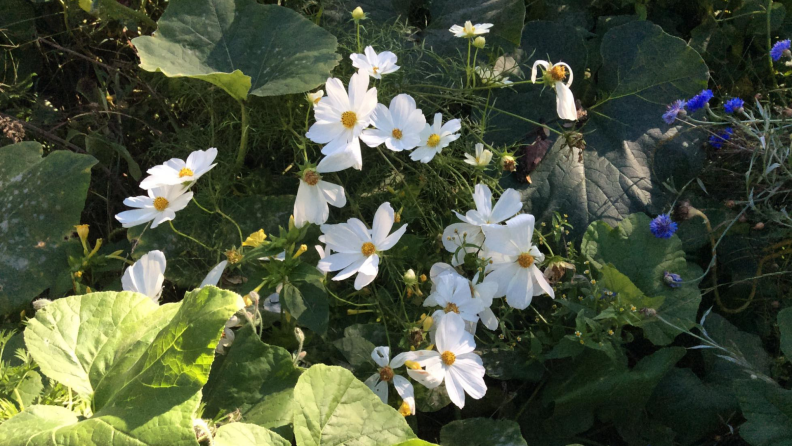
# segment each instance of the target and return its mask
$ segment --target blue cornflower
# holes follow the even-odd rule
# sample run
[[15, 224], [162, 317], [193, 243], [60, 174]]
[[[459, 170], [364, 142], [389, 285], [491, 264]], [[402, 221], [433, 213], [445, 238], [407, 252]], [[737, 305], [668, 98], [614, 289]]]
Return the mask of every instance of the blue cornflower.
[[786, 51], [790, 51], [791, 46], [792, 48], [792, 43], [789, 39], [776, 42], [770, 51], [770, 55], [773, 61], [777, 61], [781, 59]]
[[717, 149], [721, 149], [724, 143], [725, 143], [730, 139], [734, 132], [731, 127], [727, 127], [722, 131], [715, 135], [711, 135], [708, 142], [713, 148]]
[[668, 124], [673, 124], [679, 114], [682, 113], [684, 117], [685, 109], [684, 111], [685, 103], [683, 100], [676, 100], [669, 105], [666, 112], [662, 116], [663, 120]]
[[681, 276], [679, 274], [671, 273], [665, 270], [663, 279], [665, 284], [672, 288], [676, 288], [681, 286], [682, 280]]
[[740, 112], [743, 108], [744, 104], [743, 100], [739, 98], [732, 98], [724, 103], [724, 109], [727, 114], [731, 114], [736, 112]]
[[694, 112], [698, 110], [703, 108], [714, 95], [710, 89], [705, 89], [698, 94], [692, 98], [688, 100], [686, 106], [690, 112]]
[[677, 223], [673, 222], [669, 214], [661, 214], [651, 221], [650, 226], [651, 231], [656, 238], [669, 239], [677, 230]]

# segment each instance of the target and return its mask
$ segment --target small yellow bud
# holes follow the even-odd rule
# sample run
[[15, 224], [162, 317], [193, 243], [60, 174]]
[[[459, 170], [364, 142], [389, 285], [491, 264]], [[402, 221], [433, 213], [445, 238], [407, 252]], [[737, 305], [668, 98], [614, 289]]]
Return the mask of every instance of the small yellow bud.
[[394, 222], [396, 223], [400, 223], [401, 221], [401, 214], [399, 213], [395, 213], [394, 218]]
[[480, 36], [475, 38], [473, 42], [473, 46], [477, 48], [482, 49], [484, 48], [486, 43], [486, 39], [484, 37]]
[[426, 275], [425, 274], [421, 274], [420, 277], [420, 281], [422, 282], [426, 282], [428, 280]]
[[77, 278], [81, 278], [83, 275], [83, 271], [78, 271], [74, 273], [74, 276]]
[[353, 10], [351, 14], [353, 19], [357, 21], [364, 19], [365, 19], [366, 16], [363, 10], [359, 5], [358, 7], [357, 7]]
[[292, 259], [296, 259], [297, 258], [307, 251], [308, 248], [307, 245], [303, 244], [301, 244], [298, 249], [293, 256]]
[[294, 217], [292, 214], [289, 219], [288, 226], [289, 231], [290, 231], [295, 228], [295, 222]]
[[87, 239], [89, 232], [89, 225], [85, 224], [80, 224], [82, 225], [76, 225], [75, 228], [81, 241], [85, 241]]

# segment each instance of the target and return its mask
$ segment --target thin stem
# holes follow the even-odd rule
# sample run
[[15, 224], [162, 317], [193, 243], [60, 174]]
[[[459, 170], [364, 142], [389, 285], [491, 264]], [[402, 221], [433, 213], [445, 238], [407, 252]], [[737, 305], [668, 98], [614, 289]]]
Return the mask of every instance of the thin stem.
[[471, 50], [472, 42], [470, 38], [468, 38], [467, 60], [466, 65], [466, 87], [469, 87], [470, 85], [471, 70], [470, 66], [471, 56]]
[[[776, 79], [773, 61], [770, 50], [772, 49], [771, 32], [771, 15], [773, 0], [768, 0], [766, 19], [767, 35], [766, 39], [767, 45], [767, 58], [769, 70], [774, 89], [780, 89]], [[781, 100], [785, 107], [787, 105], [786, 100], [783, 94], [778, 95], [781, 99]]]
[[240, 100], [239, 102], [241, 109], [241, 132], [240, 145], [239, 147], [235, 166], [237, 170], [240, 170], [244, 164], [247, 150], [249, 123], [249, 117], [244, 101]]
[[360, 25], [359, 20], [355, 20], [356, 26], [356, 37], [357, 49], [357, 53], [362, 53], [361, 49], [360, 34]]
[[177, 230], [174, 226], [172, 222], [173, 221], [169, 221], [169, 224], [172, 230], [178, 235], [186, 238], [198, 244], [204, 248], [208, 250], [212, 251], [212, 248], [209, 247], [203, 243], [196, 239], [192, 237]]

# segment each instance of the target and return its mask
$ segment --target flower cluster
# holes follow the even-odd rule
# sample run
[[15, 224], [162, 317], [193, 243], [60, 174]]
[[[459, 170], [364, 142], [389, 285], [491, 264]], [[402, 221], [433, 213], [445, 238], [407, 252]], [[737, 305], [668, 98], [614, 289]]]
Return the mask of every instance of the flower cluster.
[[734, 132], [730, 126], [720, 131], [715, 134], [710, 136], [708, 140], [709, 144], [715, 149], [721, 149], [723, 145], [730, 139]]
[[116, 219], [121, 222], [123, 227], [128, 228], [151, 222], [151, 227], [155, 228], [163, 222], [174, 220], [176, 212], [186, 208], [194, 194], [189, 190], [197, 180], [215, 166], [213, 162], [217, 155], [217, 148], [211, 148], [205, 151], [195, 151], [190, 154], [186, 161], [175, 158], [148, 170], [149, 175], [140, 184], [141, 188], [147, 190], [148, 196], [130, 197], [124, 200], [124, 204], [139, 209], [122, 212], [116, 215]]

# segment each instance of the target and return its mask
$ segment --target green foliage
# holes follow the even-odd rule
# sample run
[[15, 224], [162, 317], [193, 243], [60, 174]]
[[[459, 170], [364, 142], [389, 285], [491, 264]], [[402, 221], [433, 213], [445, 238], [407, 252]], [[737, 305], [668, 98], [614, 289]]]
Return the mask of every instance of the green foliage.
[[327, 329], [329, 314], [327, 295], [323, 282], [324, 276], [312, 265], [301, 263], [292, 273], [290, 277], [291, 282], [284, 284], [281, 294], [281, 301], [287, 311], [296, 317], [298, 324], [306, 327], [319, 334], [325, 333]]
[[521, 435], [519, 425], [513, 421], [503, 420], [496, 420], [485, 418], [470, 418], [449, 423], [442, 427], [440, 441], [441, 446], [528, 446]]
[[402, 416], [394, 409], [382, 403], [376, 395], [348, 371], [339, 367], [330, 367], [323, 365], [315, 365], [301, 376], [295, 389], [296, 404], [294, 415], [295, 437], [299, 446], [312, 446], [345, 444], [352, 446], [397, 444], [416, 437]]
[[[657, 314], [670, 323], [688, 329], [693, 327], [701, 298], [696, 279], [700, 277], [700, 268], [687, 262], [681, 242], [678, 237], [674, 236], [667, 240], [654, 237], [649, 228], [650, 218], [643, 214], [633, 214], [624, 220], [615, 228], [604, 222], [595, 222], [587, 230], [581, 245], [581, 252], [597, 267], [610, 264], [627, 277], [641, 292], [650, 297], [662, 298], [662, 305], [651, 304], [651, 308], [657, 307]], [[643, 324], [644, 332], [647, 338], [657, 345], [667, 345], [680, 333], [679, 329], [664, 323]], [[681, 287], [673, 288], [664, 283], [663, 278], [666, 271], [679, 274], [686, 280]], [[615, 289], [610, 291], [629, 292], [628, 285], [618, 285], [624, 289]]]
[[206, 405], [205, 413], [212, 416], [237, 410], [246, 422], [269, 428], [280, 427], [292, 423], [293, 394], [300, 372], [294, 365], [291, 354], [281, 347], [264, 344], [258, 336], [252, 326], [248, 325], [237, 331], [235, 340], [227, 355], [218, 359], [214, 365], [209, 381], [203, 391], [203, 401]]
[[190, 77], [200, 79], [220, 87], [237, 100], [245, 100], [249, 95], [270, 96], [305, 92], [318, 86], [326, 79], [339, 58], [335, 52], [337, 44], [335, 37], [289, 9], [273, 5], [261, 5], [251, 0], [181, 0], [170, 5], [158, 23], [157, 35], [139, 37], [133, 40], [141, 59], [141, 68], [148, 71], [159, 71], [170, 77]]
[[[47, 406], [33, 406], [0, 426], [0, 444], [14, 445], [23, 442], [31, 445], [72, 442], [89, 445], [104, 445], [118, 437], [127, 443], [142, 442], [150, 444], [191, 445], [195, 442], [192, 419], [200, 401], [201, 389], [208, 377], [213, 354], [224, 324], [242, 305], [240, 296], [210, 286], [187, 294], [170, 319], [154, 336], [141, 336], [138, 346], [124, 352], [125, 356], [112, 367], [97, 366], [94, 376], [100, 381], [93, 402], [94, 415], [82, 421], [69, 409]], [[37, 334], [49, 333], [47, 338], [30, 337], [31, 354], [39, 363], [48, 361], [44, 339], [61, 334], [73, 334], [72, 327], [87, 334], [78, 338], [88, 346], [100, 346], [115, 321], [111, 310], [96, 318], [81, 316], [85, 324], [73, 324], [70, 315], [108, 296], [85, 295], [68, 297], [51, 304], [38, 314], [32, 326], [40, 325]], [[122, 313], [142, 297], [131, 293], [119, 293], [114, 297]], [[71, 348], [74, 356], [85, 355], [85, 350], [77, 349], [72, 340], [55, 347], [55, 351], [66, 350], [59, 357], [63, 359]], [[123, 335], [135, 337], [132, 328], [122, 324], [117, 331], [108, 333], [115, 339]], [[88, 388], [92, 369], [86, 370], [83, 366], [84, 372], [78, 380], [84, 388]], [[96, 354], [102, 362], [114, 352]], [[53, 363], [64, 367], [67, 361], [56, 359]], [[146, 324], [152, 319], [142, 319], [138, 325]], [[82, 364], [88, 364], [93, 361], [84, 358]], [[50, 377], [59, 380], [63, 375]], [[155, 317], [152, 325], [158, 325]]]
[[263, 427], [254, 424], [240, 423], [235, 423], [227, 425], [221, 426], [217, 431], [212, 443], [217, 446], [288, 446], [292, 444], [277, 434]]
[[66, 267], [66, 245], [75, 225], [80, 223], [80, 213], [83, 209], [90, 180], [90, 168], [97, 162], [93, 157], [62, 151], [55, 152], [43, 158], [43, 147], [35, 142], [25, 142], [0, 148], [0, 232], [3, 242], [0, 246], [0, 314], [7, 314], [29, 303], [39, 294], [51, 286], [58, 273]]
[[747, 421], [740, 429], [741, 436], [752, 446], [783, 446], [789, 444], [789, 440], [792, 436], [792, 391], [780, 388], [776, 385], [756, 380], [744, 380], [735, 382], [734, 389], [739, 400], [742, 411]]
[[787, 360], [792, 361], [792, 309], [788, 308], [778, 312], [778, 324], [780, 335], [781, 351], [786, 356]]

